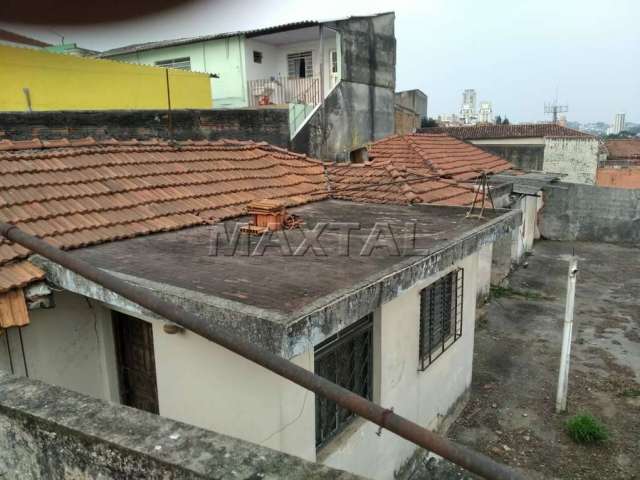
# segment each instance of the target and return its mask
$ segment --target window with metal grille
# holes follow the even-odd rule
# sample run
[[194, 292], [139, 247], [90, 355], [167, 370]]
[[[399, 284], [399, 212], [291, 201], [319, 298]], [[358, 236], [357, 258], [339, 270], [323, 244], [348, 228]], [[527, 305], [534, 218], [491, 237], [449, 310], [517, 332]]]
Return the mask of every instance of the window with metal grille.
[[180, 58], [158, 61], [155, 62], [155, 65], [168, 68], [173, 68], [187, 70], [191, 70], [190, 57], [184, 57]]
[[254, 63], [256, 63], [261, 64], [262, 62], [263, 55], [262, 52], [253, 50], [253, 59]]
[[[368, 399], [372, 399], [373, 379], [373, 315], [369, 314], [364, 318], [318, 345], [315, 350], [315, 373], [338, 384], [343, 387]], [[356, 415], [340, 407], [335, 403], [316, 394], [316, 446], [321, 447], [346, 427]]]
[[337, 50], [331, 50], [330, 53], [330, 57], [331, 73], [333, 74], [337, 74], [338, 72], [338, 61]]
[[420, 329], [419, 342], [419, 353], [420, 369], [424, 370], [460, 337], [462, 332], [463, 270], [459, 269], [446, 275], [421, 291]]
[[306, 51], [287, 55], [288, 69], [288, 78], [306, 78], [313, 76], [312, 51]]

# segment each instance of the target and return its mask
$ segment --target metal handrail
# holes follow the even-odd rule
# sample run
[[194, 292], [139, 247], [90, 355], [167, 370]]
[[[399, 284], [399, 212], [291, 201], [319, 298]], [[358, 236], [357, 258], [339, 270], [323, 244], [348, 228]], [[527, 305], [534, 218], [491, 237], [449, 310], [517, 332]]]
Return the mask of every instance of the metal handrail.
[[12, 241], [106, 288], [170, 321], [175, 323], [313, 392], [415, 444], [447, 459], [489, 480], [526, 480], [523, 475], [483, 454], [447, 439], [419, 425], [324, 378], [242, 338], [231, 333], [211, 322], [204, 322], [198, 317], [176, 304], [165, 301], [155, 294], [135, 285], [130, 284], [38, 238], [24, 232], [14, 225], [0, 222], [0, 234]]
[[256, 97], [264, 96], [270, 103], [305, 103], [313, 105], [319, 104], [321, 100], [320, 81], [318, 77], [292, 78], [276, 76], [271, 78], [248, 80], [247, 84], [249, 95], [249, 106], [254, 107], [258, 106], [259, 102]]

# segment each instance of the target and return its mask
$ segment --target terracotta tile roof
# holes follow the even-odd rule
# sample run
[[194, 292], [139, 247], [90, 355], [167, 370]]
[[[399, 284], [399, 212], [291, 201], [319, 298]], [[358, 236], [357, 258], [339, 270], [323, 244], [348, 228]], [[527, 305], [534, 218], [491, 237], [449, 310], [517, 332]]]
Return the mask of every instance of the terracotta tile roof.
[[332, 198], [363, 202], [382, 203], [425, 203], [460, 206], [469, 204], [473, 201], [475, 193], [472, 185], [464, 184], [456, 181], [434, 177], [430, 170], [423, 168], [410, 168], [385, 162], [351, 165], [334, 165], [326, 167], [330, 184]]
[[380, 162], [389, 162], [396, 166], [402, 166], [413, 169], [418, 168], [425, 169], [432, 175], [438, 175], [460, 181], [467, 181], [477, 178], [482, 172], [495, 173], [506, 171], [514, 168], [508, 161], [501, 157], [486, 151], [481, 148], [444, 134], [410, 134], [389, 137], [374, 143], [369, 149], [369, 158], [374, 164]]
[[[189, 141], [171, 144], [159, 140], [139, 141], [56, 140], [0, 141], [0, 219], [17, 225], [26, 232], [38, 236], [63, 249], [72, 249], [105, 242], [210, 223], [242, 215], [246, 206], [255, 200], [278, 199], [291, 206], [332, 197], [356, 201], [383, 203], [407, 203], [420, 202], [451, 205], [466, 205], [474, 200], [474, 187], [463, 182], [470, 176], [469, 163], [495, 168], [505, 163], [477, 148], [446, 136], [415, 135], [411, 145], [417, 144], [421, 153], [429, 152], [429, 163], [406, 155], [406, 142], [395, 140], [382, 143], [381, 152], [399, 152], [402, 163], [393, 156], [360, 166], [324, 165], [320, 162], [264, 143], [229, 141]], [[29, 251], [0, 238], [0, 293], [19, 288], [44, 277], [43, 272], [28, 262]], [[456, 148], [473, 149], [461, 162]], [[441, 172], [447, 172], [452, 178], [443, 178]]]
[[3, 330], [12, 327], [20, 327], [29, 324], [29, 316], [27, 307], [22, 289], [16, 289], [4, 293], [0, 293], [0, 334], [2, 334]]
[[636, 159], [640, 160], [640, 139], [613, 139], [604, 141], [608, 155], [608, 159], [614, 160], [629, 159]]
[[[17, 225], [26, 232], [45, 239], [55, 245], [67, 249], [157, 232], [173, 230], [212, 222], [242, 214], [245, 206], [255, 199], [278, 198], [290, 205], [297, 205], [327, 197], [326, 180], [322, 163], [263, 143], [228, 141], [191, 141], [173, 145], [159, 141], [116, 141], [96, 142], [90, 138], [78, 141], [61, 140], [51, 141], [0, 142], [0, 219]], [[25, 248], [0, 239], [0, 292], [16, 288], [43, 277], [42, 272], [24, 260], [30, 254]]]
[[4, 41], [19, 44], [45, 48], [44, 47], [51, 46], [51, 44], [29, 37], [7, 30], [0, 28], [0, 41]]
[[420, 133], [434, 133], [447, 134], [463, 140], [495, 139], [500, 138], [524, 138], [553, 136], [558, 137], [593, 137], [592, 135], [553, 123], [541, 123], [539, 124], [518, 124], [500, 125], [490, 124], [450, 127], [430, 127], [417, 130]]

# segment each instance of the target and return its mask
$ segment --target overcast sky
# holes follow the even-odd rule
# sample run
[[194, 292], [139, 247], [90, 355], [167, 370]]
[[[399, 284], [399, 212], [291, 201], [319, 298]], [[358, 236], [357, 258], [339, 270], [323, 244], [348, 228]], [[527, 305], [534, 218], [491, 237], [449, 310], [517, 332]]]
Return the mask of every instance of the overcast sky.
[[203, 0], [180, 8], [135, 21], [82, 28], [53, 25], [50, 30], [21, 25], [2, 25], [53, 43], [59, 41], [51, 30], [63, 34], [66, 40], [88, 48], [102, 50], [132, 43], [247, 29], [307, 19], [317, 20], [387, 11], [396, 11], [397, 65], [397, 90], [419, 88], [429, 95], [429, 116], [458, 111], [463, 88], [476, 88], [478, 99], [492, 101], [495, 114], [506, 115], [513, 122], [544, 120], [543, 105], [558, 96], [558, 100], [569, 105], [568, 119], [584, 122], [597, 121], [612, 122], [615, 112], [627, 112], [627, 120], [640, 121], [640, 0], [322, 0], [318, 1], [268, 0]]

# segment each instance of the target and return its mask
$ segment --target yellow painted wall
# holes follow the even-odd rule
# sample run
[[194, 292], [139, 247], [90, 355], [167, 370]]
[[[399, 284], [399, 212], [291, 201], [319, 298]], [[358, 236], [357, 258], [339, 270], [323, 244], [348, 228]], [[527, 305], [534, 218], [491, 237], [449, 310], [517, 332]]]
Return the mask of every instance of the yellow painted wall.
[[[29, 88], [32, 110], [37, 111], [60, 110], [150, 109], [166, 109], [167, 105], [166, 69], [160, 67], [137, 65], [108, 60], [96, 59], [0, 45], [0, 111], [28, 111], [27, 101], [23, 88]], [[172, 108], [212, 108], [211, 82], [208, 74], [173, 69], [169, 69], [169, 81]]]

